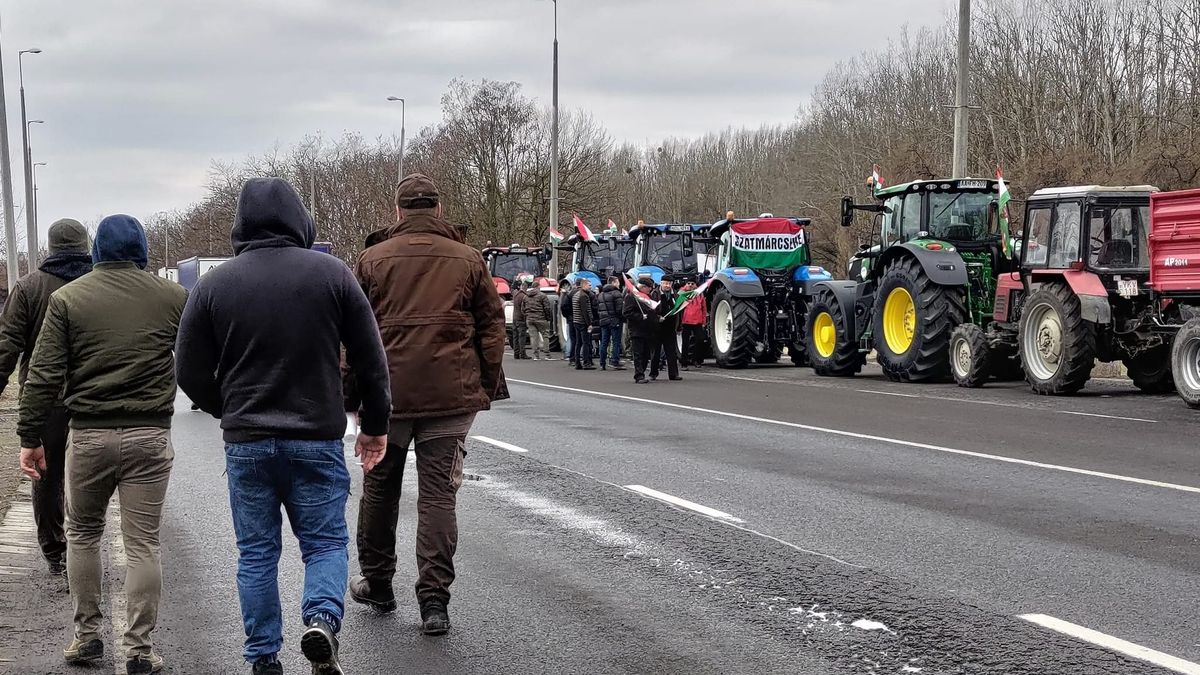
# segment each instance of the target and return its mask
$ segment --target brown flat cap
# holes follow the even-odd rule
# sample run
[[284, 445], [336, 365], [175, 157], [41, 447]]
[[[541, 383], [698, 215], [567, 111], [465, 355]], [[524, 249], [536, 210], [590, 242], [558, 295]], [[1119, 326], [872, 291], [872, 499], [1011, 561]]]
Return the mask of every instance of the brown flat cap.
[[407, 176], [400, 182], [396, 190], [396, 203], [401, 209], [433, 208], [439, 204], [439, 192], [435, 183], [428, 177], [418, 172]]

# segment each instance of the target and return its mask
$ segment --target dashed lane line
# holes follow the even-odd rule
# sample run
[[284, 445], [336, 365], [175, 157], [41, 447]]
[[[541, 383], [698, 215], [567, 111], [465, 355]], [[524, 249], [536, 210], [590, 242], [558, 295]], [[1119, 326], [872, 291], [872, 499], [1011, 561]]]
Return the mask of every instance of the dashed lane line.
[[1037, 468], [1191, 493], [1200, 494], [1200, 487], [1165, 482], [1068, 466], [1052, 464], [893, 438], [748, 415], [719, 410], [714, 410], [659, 400], [647, 399], [617, 394], [516, 379], [510, 379], [511, 382], [549, 389], [627, 401], [712, 415], [805, 430], [839, 436], [928, 450]]
[[1119, 416], [1103, 414], [1074, 411], [1061, 410], [1057, 413], [1063, 414], [1120, 420], [1125, 421], [1152, 423], [1158, 423], [1158, 420], [1142, 418]]
[[479, 435], [473, 435], [471, 438], [478, 441], [506, 450], [517, 453], [526, 453], [529, 451], [524, 448], [488, 437]]
[[1048, 629], [1155, 665], [1185, 675], [1200, 675], [1200, 664], [1192, 662], [1130, 642], [1069, 622], [1045, 614], [1025, 614], [1017, 617]]
[[736, 523], [744, 523], [745, 521], [728, 513], [712, 508], [640, 485], [626, 485], [625, 488], [657, 500], [682, 508], [703, 514], [718, 519]]

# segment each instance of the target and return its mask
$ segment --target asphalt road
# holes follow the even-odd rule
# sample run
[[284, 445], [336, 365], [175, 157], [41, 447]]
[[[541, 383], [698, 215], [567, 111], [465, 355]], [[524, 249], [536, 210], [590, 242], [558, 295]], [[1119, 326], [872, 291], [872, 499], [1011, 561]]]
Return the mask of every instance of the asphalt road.
[[[512, 399], [479, 417], [471, 441], [460, 505], [461, 540], [450, 636], [434, 639], [419, 636], [414, 602], [385, 618], [351, 605], [343, 635], [343, 660], [349, 673], [1137, 673], [1173, 672], [1017, 617], [1037, 613], [1097, 632], [1090, 639], [1108, 644], [1115, 638], [1176, 657], [1175, 672], [1200, 672], [1197, 604], [1200, 465], [1194, 458], [1199, 418], [1173, 398], [1137, 395], [1123, 382], [1096, 382], [1082, 397], [1046, 400], [1010, 384], [969, 391], [943, 386], [894, 385], [875, 375], [831, 381], [791, 367], [685, 373], [685, 381], [634, 386], [630, 372], [575, 372], [560, 362], [508, 362]], [[162, 533], [166, 591], [156, 643], [175, 673], [240, 673], [241, 626], [233, 580], [236, 563], [217, 424], [180, 400], [175, 430], [177, 457]], [[69, 638], [69, 602], [57, 583], [34, 571], [27, 582], [31, 600], [8, 612], [19, 625], [0, 673], [65, 673], [57, 652]], [[307, 672], [296, 651], [302, 567], [290, 536], [280, 579], [286, 606], [287, 672]], [[402, 514], [400, 596], [416, 574], [411, 554], [415, 481], [410, 473]], [[109, 575], [110, 597], [119, 597], [120, 575]], [[696, 506], [667, 504], [672, 497]]]

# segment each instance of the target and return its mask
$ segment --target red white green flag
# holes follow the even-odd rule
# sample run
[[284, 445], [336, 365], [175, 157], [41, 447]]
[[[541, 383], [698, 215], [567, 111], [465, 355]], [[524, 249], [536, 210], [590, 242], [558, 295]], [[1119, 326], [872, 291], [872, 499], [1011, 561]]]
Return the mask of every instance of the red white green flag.
[[788, 218], [761, 218], [732, 224], [730, 228], [731, 240], [730, 264], [734, 266], [747, 267], [755, 269], [783, 269], [796, 267], [805, 264], [805, 239], [803, 227], [798, 223]]
[[651, 298], [645, 293], [639, 290], [628, 275], [624, 275], [625, 289], [632, 294], [645, 306], [652, 310], [657, 309], [659, 302]]
[[573, 214], [574, 224], [577, 230], [579, 236], [582, 241], [594, 241], [594, 235], [577, 214]]
[[564, 238], [555, 225], [551, 224], [549, 227], [549, 238], [553, 244], [558, 244], [562, 242]]
[[684, 291], [676, 295], [675, 303], [672, 309], [666, 316], [669, 317], [681, 312], [691, 300], [704, 294], [714, 280], [712, 276], [696, 288], [690, 291]]
[[1009, 255], [1010, 236], [1009, 231], [1010, 226], [1009, 219], [1008, 205], [1011, 198], [1007, 185], [1004, 180], [1001, 169], [998, 165], [996, 171], [997, 187], [999, 195], [997, 202], [998, 206], [999, 224], [1003, 254]]

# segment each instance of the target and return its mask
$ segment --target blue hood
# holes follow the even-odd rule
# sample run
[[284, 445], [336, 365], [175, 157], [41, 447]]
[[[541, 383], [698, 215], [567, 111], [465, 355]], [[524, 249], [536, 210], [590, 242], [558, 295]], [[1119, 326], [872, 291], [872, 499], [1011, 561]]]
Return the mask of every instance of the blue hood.
[[142, 224], [134, 217], [122, 213], [104, 218], [99, 225], [92, 249], [92, 258], [94, 263], [111, 262], [134, 262], [140, 269], [145, 269], [148, 263], [148, 246]]

